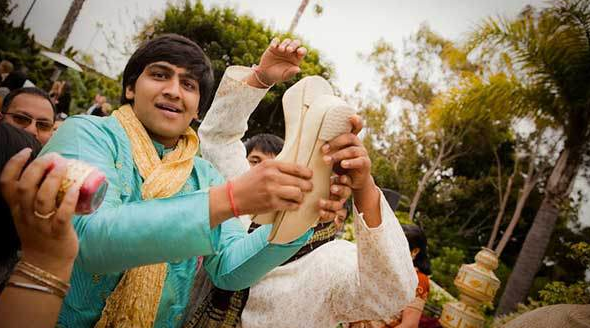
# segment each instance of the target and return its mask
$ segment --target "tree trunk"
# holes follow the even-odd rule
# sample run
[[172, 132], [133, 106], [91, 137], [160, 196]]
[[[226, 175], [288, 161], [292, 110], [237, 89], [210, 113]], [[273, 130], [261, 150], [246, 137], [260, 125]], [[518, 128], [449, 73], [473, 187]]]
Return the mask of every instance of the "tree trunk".
[[423, 176], [420, 181], [411, 203], [409, 213], [409, 220], [413, 220], [419, 200], [420, 200], [422, 192], [423, 192], [428, 182], [434, 173], [437, 168], [439, 167], [442, 162], [442, 157], [444, 152], [444, 148], [441, 149], [434, 164], [427, 171]]
[[85, 1], [86, 0], [73, 0], [71, 4], [68, 12], [62, 23], [60, 28], [52, 43], [52, 47], [56, 52], [60, 52], [64, 47], [71, 32], [79, 14]]
[[581, 153], [579, 149], [574, 150], [565, 148], [557, 161], [547, 182], [545, 196], [525, 240], [503, 294], [496, 315], [507, 314], [515, 310], [518, 303], [523, 302], [527, 296], [542, 262], [559, 214], [559, 209], [562, 203], [568, 197], [581, 160]]
[[532, 176], [528, 175], [527, 178], [519, 196], [516, 207], [510, 222], [500, 241], [499, 242], [495, 252], [498, 257], [500, 257], [512, 234], [521, 216], [522, 212], [530, 194], [534, 188], [537, 182], [538, 175]]
[[496, 158], [497, 156], [499, 174], [498, 179], [499, 198], [500, 206], [499, 211], [495, 220], [494, 227], [487, 245], [487, 248], [492, 249], [496, 239], [499, 228], [503, 220], [504, 215], [509, 197], [511, 193], [511, 190], [514, 179], [518, 171], [518, 165], [519, 161], [518, 157], [516, 158], [512, 175], [508, 178], [506, 189], [504, 193], [502, 193], [501, 178], [501, 164], [498, 157], [495, 151]]
[[292, 34], [297, 26], [300, 19], [309, 2], [309, 0], [302, 0], [300, 5], [291, 23], [290, 27], [288, 31], [289, 34]]

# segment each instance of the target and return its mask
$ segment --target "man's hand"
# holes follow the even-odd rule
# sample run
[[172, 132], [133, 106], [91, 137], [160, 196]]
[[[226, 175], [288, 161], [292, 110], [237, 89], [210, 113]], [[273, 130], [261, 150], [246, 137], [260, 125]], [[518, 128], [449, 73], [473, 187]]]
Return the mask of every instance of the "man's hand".
[[371, 161], [366, 150], [357, 135], [363, 127], [362, 122], [359, 116], [355, 115], [350, 118], [350, 122], [353, 127], [353, 131], [339, 136], [326, 143], [322, 148], [324, 155], [324, 162], [329, 165], [339, 165], [345, 170], [346, 174], [351, 180], [350, 186], [354, 195], [367, 189], [375, 187], [371, 174]]
[[[78, 242], [77, 235], [71, 223], [79, 195], [79, 185], [72, 186], [66, 193], [61, 203], [57, 202], [58, 191], [66, 174], [66, 161], [57, 154], [48, 154], [36, 159], [22, 172], [31, 152], [29, 148], [20, 152], [12, 158], [5, 166], [0, 177], [0, 185], [3, 196], [11, 210], [15, 226], [21, 242], [23, 254], [23, 259], [48, 271], [67, 281], [69, 277], [72, 264], [78, 253]], [[47, 218], [38, 217], [38, 214], [47, 214]], [[50, 173], [45, 173], [54, 165]]]
[[380, 195], [377, 187], [371, 175], [371, 161], [366, 150], [357, 135], [362, 129], [362, 122], [359, 116], [355, 115], [350, 118], [350, 122], [353, 128], [353, 132], [340, 135], [326, 143], [322, 148], [324, 155], [324, 162], [329, 165], [340, 165], [351, 180], [349, 185], [352, 190], [355, 205], [364, 215], [365, 221], [369, 227], [373, 227], [378, 226], [381, 222], [380, 205]]
[[292, 79], [300, 70], [299, 66], [307, 53], [307, 49], [301, 46], [301, 41], [286, 39], [281, 42], [278, 38], [274, 38], [263, 54], [258, 65], [254, 69], [252, 75], [248, 77], [247, 82], [249, 85], [260, 88], [265, 88], [271, 85]]
[[[303, 201], [304, 194], [312, 190], [313, 186], [311, 181], [312, 171], [304, 166], [272, 160], [265, 160], [232, 181], [234, 203], [240, 214], [261, 214], [273, 211], [292, 210], [297, 210]], [[210, 215], [211, 227], [214, 227], [229, 218], [234, 216], [227, 193], [227, 184], [210, 188]]]
[[277, 210], [297, 210], [303, 201], [304, 194], [312, 190], [313, 186], [310, 180], [312, 176], [312, 171], [304, 166], [272, 160], [266, 160], [251, 169], [246, 173], [234, 180], [235, 202], [241, 213], [246, 214], [260, 214]]
[[341, 225], [344, 221], [348, 213], [344, 206], [347, 199], [351, 196], [352, 192], [350, 185], [351, 181], [350, 177], [343, 175], [341, 176], [337, 175], [333, 175], [330, 180], [330, 195], [329, 199], [321, 199], [319, 203], [320, 213], [320, 222], [324, 222], [335, 221], [337, 225]]

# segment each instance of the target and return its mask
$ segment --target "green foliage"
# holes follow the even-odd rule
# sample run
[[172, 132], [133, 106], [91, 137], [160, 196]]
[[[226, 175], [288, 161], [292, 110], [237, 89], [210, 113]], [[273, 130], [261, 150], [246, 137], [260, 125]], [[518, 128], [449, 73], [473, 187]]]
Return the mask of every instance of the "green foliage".
[[[572, 283], [561, 281], [554, 281], [547, 283], [543, 289], [539, 291], [539, 298], [538, 300], [541, 306], [566, 303], [564, 304], [590, 304], [590, 283], [582, 279]], [[587, 268], [590, 263], [590, 244], [587, 242], [579, 242], [574, 244], [568, 244], [569, 252], [566, 256], [569, 258], [580, 264], [583, 268]]]
[[[527, 304], [519, 304], [516, 311], [509, 315], [498, 318], [494, 321], [492, 327], [500, 327], [522, 314], [543, 306], [559, 304], [590, 304], [590, 283], [584, 280], [580, 280], [573, 283], [569, 283], [562, 281], [555, 281], [547, 282], [543, 288], [538, 293], [538, 298], [528, 298]], [[586, 242], [579, 242], [572, 244], [568, 244], [569, 253], [565, 256], [574, 260], [586, 268], [590, 262], [590, 244]]]
[[346, 222], [344, 226], [344, 232], [342, 238], [343, 239], [351, 242], [355, 242], [354, 227], [355, 226], [351, 223], [353, 222]]
[[552, 282], [545, 286], [545, 288], [539, 292], [539, 296], [540, 302], [543, 306], [557, 304], [590, 304], [590, 284], [583, 281], [579, 281], [569, 285], [563, 282]]
[[[211, 59], [214, 70], [215, 79], [218, 84], [226, 68], [231, 65], [251, 66], [256, 64], [273, 37], [279, 36], [277, 32], [270, 29], [250, 16], [237, 14], [232, 8], [213, 8], [207, 11], [199, 0], [194, 6], [187, 0], [182, 6], [170, 4], [163, 16], [156, 18], [146, 26], [139, 36], [138, 40], [145, 40], [154, 35], [165, 33], [175, 33], [185, 36], [199, 44]], [[320, 75], [327, 79], [331, 76], [331, 68], [326, 64], [321, 62], [319, 52], [307, 46], [309, 51], [301, 66], [301, 72], [294, 80], [276, 85], [267, 94], [249, 120], [247, 136], [251, 136], [263, 132], [284, 136], [284, 122], [281, 99], [286, 89], [304, 76], [313, 75]]]
[[399, 222], [403, 225], [407, 225], [414, 224], [409, 217], [409, 215], [407, 212], [401, 211], [396, 211], [395, 214]]
[[[0, 35], [0, 58], [11, 61], [16, 69], [26, 69], [28, 78], [38, 87], [48, 91], [52, 88], [50, 78], [54, 70], [52, 61], [40, 55], [41, 48], [35, 41], [29, 30], [20, 26], [13, 26], [7, 19], [11, 11], [9, 1], [4, 1], [0, 6], [0, 30], [4, 31]], [[72, 86], [72, 101], [69, 113], [75, 114], [83, 111], [90, 105], [96, 92], [106, 95], [110, 102], [117, 105], [121, 92], [120, 83], [87, 68], [81, 73], [67, 69], [60, 77], [61, 80], [69, 81]], [[68, 49], [70, 53], [74, 50]]]
[[[519, 219], [503, 253], [497, 275], [505, 284], [544, 195], [547, 170], [555, 159], [532, 152], [538, 137], [547, 127], [556, 132], [550, 140], [538, 138], [543, 149], [554, 155], [555, 134], [578, 135], [565, 144], [576, 145], [575, 151], [588, 149], [588, 98], [590, 45], [590, 4], [586, 1], [555, 1], [548, 9], [538, 11], [527, 7], [516, 20], [486, 20], [468, 42], [462, 44], [450, 41], [432, 31], [425, 25], [407, 39], [402, 50], [381, 39], [366, 58], [373, 65], [380, 77], [383, 94], [382, 102], [360, 101], [367, 132], [363, 141], [373, 163], [372, 172], [378, 185], [400, 192], [403, 196], [399, 210], [409, 212], [409, 201], [418, 189], [418, 182], [428, 173], [432, 174], [426, 182], [413, 219], [424, 228], [428, 238], [429, 250], [436, 265], [442, 265], [443, 249], [453, 247], [469, 259], [488, 241], [500, 206], [499, 190], [503, 191], [510, 176], [514, 173], [513, 183], [499, 231], [499, 237], [503, 236], [527, 176], [523, 174], [532, 162], [538, 167], [532, 171], [540, 177], [525, 204]], [[537, 286], [529, 295], [534, 295], [552, 281], [574, 284], [584, 277], [584, 267], [565, 257], [567, 242], [587, 241], [588, 232], [575, 233], [572, 227], [577, 219], [577, 212], [569, 210], [569, 214], [562, 214], [545, 257], [555, 265], [542, 265], [538, 274]], [[512, 123], [524, 117], [533, 121], [535, 131], [529, 136], [521, 136]], [[433, 280], [452, 290], [454, 273], [433, 275]], [[403, 112], [394, 118], [388, 109], [392, 103]], [[442, 149], [452, 149], [436, 163]], [[519, 158], [519, 169], [515, 172], [515, 158]]]
[[71, 70], [65, 71], [60, 78], [69, 81], [72, 87], [72, 103], [70, 107], [70, 113], [75, 114], [80, 113], [86, 110], [93, 100], [94, 95], [99, 93], [107, 97], [108, 101], [116, 107], [119, 102], [121, 95], [121, 82], [118, 80], [113, 80], [102, 75], [88, 70], [82, 73]]
[[[552, 278], [548, 272], [564, 270], [568, 267], [556, 266], [552, 271], [542, 264], [548, 250], [560, 248], [550, 245], [556, 240], [550, 236], [560, 213], [556, 210], [561, 207], [567, 208], [571, 202], [569, 196], [573, 182], [580, 169], [587, 168], [587, 153], [590, 148], [590, 117], [588, 107], [590, 96], [588, 89], [590, 80], [590, 2], [583, 0], [558, 0], [539, 10], [527, 5], [515, 19], [495, 18], [487, 19], [472, 35], [467, 45], [481, 54], [483, 60], [489, 62], [504, 62], [504, 64], [487, 70], [490, 75], [500, 72], [507, 77], [500, 81], [490, 80], [481, 94], [484, 98], [502, 102], [509, 111], [521, 116], [527, 115], [534, 118], [537, 127], [550, 126], [557, 130], [556, 134], [564, 139], [561, 155], [567, 155], [567, 162], [561, 172], [543, 180], [546, 189], [545, 202], [551, 204], [551, 209], [539, 208], [538, 220], [532, 227], [536, 229], [528, 234], [527, 239], [507, 288], [520, 289], [517, 293], [505, 294], [499, 311], [503, 313], [511, 310], [514, 304], [525, 297], [530, 286], [535, 285], [534, 272], [528, 268], [540, 266], [543, 280]], [[557, 164], [552, 163], [554, 173], [559, 172]]]
[[586, 267], [590, 266], [590, 244], [586, 242], [579, 242], [570, 246], [572, 251], [568, 256], [569, 258], [577, 260], [584, 266]]
[[427, 304], [435, 307], [441, 310], [446, 303], [456, 301], [456, 299], [445, 290], [443, 289], [431, 280], [430, 286], [430, 290], [428, 295]]
[[431, 260], [431, 264], [432, 272], [431, 279], [435, 281], [443, 288], [454, 296], [458, 297], [458, 290], [454, 284], [454, 280], [461, 266], [464, 262], [466, 255], [463, 250], [453, 247], [443, 247], [439, 256]]

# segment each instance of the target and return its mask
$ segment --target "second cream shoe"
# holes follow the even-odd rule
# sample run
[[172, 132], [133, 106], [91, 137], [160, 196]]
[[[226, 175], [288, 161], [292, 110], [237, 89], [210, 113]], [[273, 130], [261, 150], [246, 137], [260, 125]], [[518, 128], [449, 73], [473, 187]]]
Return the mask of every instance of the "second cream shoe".
[[332, 89], [324, 79], [317, 77], [308, 77], [300, 81], [287, 91], [283, 99], [286, 130], [285, 146], [276, 159], [306, 166], [313, 171], [313, 190], [305, 195], [303, 202], [297, 211], [281, 211], [254, 216], [253, 221], [259, 224], [273, 224], [273, 228], [269, 236], [269, 241], [276, 244], [288, 243], [298, 238], [310, 228], [316, 225], [320, 217], [319, 212], [319, 199], [329, 199], [330, 177], [332, 173], [332, 167], [325, 164], [322, 159], [321, 147], [328, 141], [344, 133], [350, 132], [352, 128], [348, 119], [355, 113], [354, 109], [341, 99], [333, 95]]

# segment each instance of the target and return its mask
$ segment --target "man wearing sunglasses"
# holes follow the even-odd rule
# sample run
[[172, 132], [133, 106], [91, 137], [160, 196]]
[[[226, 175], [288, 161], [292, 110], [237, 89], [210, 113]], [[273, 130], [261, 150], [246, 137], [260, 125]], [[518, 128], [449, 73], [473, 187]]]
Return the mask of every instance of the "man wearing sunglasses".
[[24, 130], [33, 135], [43, 146], [50, 139], [53, 133], [54, 118], [55, 108], [46, 92], [38, 88], [32, 87], [24, 87], [12, 91], [3, 99], [0, 115], [0, 120], [13, 126]]

